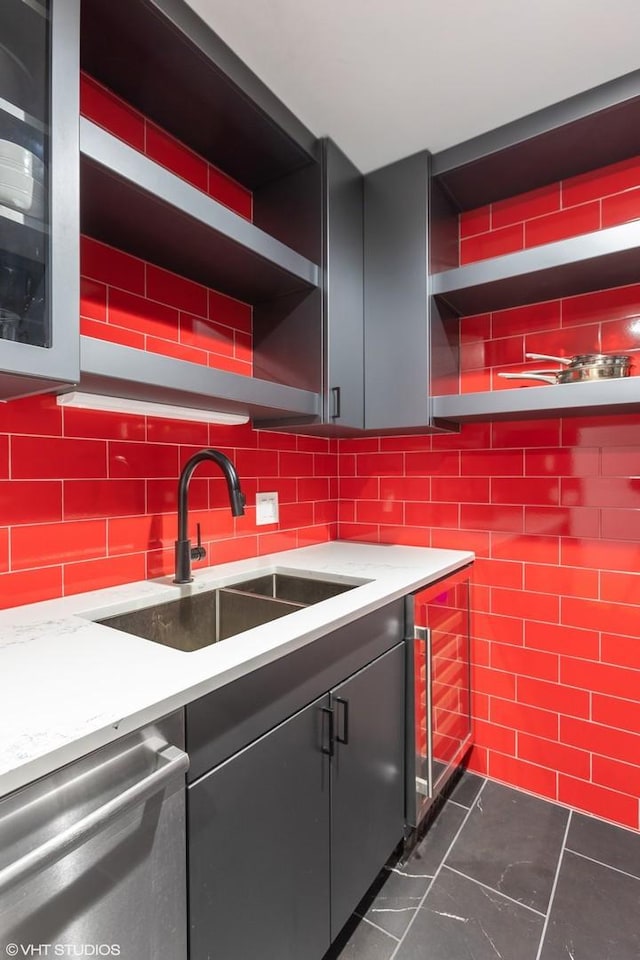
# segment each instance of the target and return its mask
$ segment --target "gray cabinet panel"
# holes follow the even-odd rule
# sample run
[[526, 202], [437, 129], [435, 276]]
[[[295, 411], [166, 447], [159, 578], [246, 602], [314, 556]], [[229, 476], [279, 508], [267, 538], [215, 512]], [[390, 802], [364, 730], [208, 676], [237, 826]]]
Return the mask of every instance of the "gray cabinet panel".
[[[79, 0], [67, 0], [33, 5], [17, 0], [5, 0], [0, 6], [0, 36], [8, 57], [16, 62], [30, 79], [21, 91], [10, 80], [10, 71], [5, 71], [0, 81], [0, 139], [8, 140], [22, 150], [19, 163], [34, 164], [34, 177], [24, 183], [25, 194], [0, 204], [0, 400], [44, 392], [79, 379], [79, 206], [78, 202]], [[24, 206], [32, 190], [34, 199]]]
[[404, 686], [405, 648], [400, 644], [331, 691], [331, 697], [335, 718], [336, 739], [332, 770], [331, 803], [332, 810], [331, 915], [332, 939], [337, 935], [395, 847], [402, 840], [404, 824]]
[[360, 428], [364, 427], [363, 252], [363, 177], [357, 169], [330, 139], [324, 140], [324, 152], [326, 195], [325, 242], [326, 283], [324, 313], [326, 364], [325, 421], [338, 426]]
[[324, 707], [330, 705], [328, 696], [320, 698], [188, 788], [191, 960], [250, 960], [296, 960], [320, 958], [329, 946], [329, 814], [329, 759], [322, 752]]
[[365, 179], [365, 427], [369, 429], [410, 428], [428, 425], [429, 340], [428, 323], [428, 261], [429, 153], [422, 152], [367, 175]]

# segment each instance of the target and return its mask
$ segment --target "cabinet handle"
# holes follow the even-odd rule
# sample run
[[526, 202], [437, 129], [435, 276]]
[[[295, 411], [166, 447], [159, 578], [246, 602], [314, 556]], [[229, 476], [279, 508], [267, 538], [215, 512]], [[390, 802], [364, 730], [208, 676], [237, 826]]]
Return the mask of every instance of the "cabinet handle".
[[342, 736], [338, 732], [336, 735], [336, 741], [346, 745], [349, 743], [349, 701], [343, 698], [335, 697], [334, 702], [342, 706]]
[[322, 739], [321, 749], [322, 753], [332, 758], [334, 754], [334, 744], [335, 740], [334, 733], [334, 709], [322, 707], [321, 710], [323, 716], [323, 720], [326, 715], [328, 722], [328, 743], [325, 747], [324, 738], [324, 722], [323, 722]]
[[332, 409], [331, 416], [332, 419], [339, 419], [341, 416], [341, 388], [338, 386], [331, 388]]
[[[167, 745], [157, 754], [158, 766], [155, 770], [125, 789], [119, 794], [62, 831], [2, 869], [0, 873], [0, 893], [56, 862], [104, 829], [112, 820], [134, 808], [165, 788], [171, 779], [184, 774], [189, 766], [189, 756], [173, 745]], [[51, 795], [51, 807], [56, 808], [55, 790]], [[98, 766], [96, 775], [102, 771]]]
[[433, 702], [432, 679], [432, 633], [430, 628], [424, 629], [425, 661], [426, 707], [428, 766], [427, 771], [427, 781], [428, 797], [432, 799], [434, 782], [433, 771], [433, 719], [432, 712]]

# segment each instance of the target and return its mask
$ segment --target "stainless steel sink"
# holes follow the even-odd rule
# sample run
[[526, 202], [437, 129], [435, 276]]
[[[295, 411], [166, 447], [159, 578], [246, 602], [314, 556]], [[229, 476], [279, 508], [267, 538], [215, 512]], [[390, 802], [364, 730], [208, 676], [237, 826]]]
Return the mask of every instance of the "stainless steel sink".
[[271, 573], [233, 584], [234, 589], [261, 596], [273, 598], [304, 605], [310, 605], [331, 598], [354, 588], [355, 584], [324, 580], [281, 573]]
[[299, 609], [301, 605], [266, 598], [225, 588], [188, 596], [169, 602], [117, 615], [96, 621], [106, 626], [186, 652], [194, 651], [254, 627], [271, 621]]
[[115, 629], [186, 652], [195, 651], [259, 625], [272, 621], [311, 604], [319, 602], [354, 588], [358, 584], [348, 584], [278, 573], [271, 573], [249, 579], [226, 587], [183, 597], [179, 599], [101, 619], [96, 622]]

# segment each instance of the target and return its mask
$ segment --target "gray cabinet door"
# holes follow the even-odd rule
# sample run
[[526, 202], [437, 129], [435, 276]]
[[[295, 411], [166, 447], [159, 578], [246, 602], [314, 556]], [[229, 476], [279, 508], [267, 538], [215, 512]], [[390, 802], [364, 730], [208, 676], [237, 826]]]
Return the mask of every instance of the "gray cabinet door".
[[330, 847], [329, 758], [322, 753], [323, 744], [328, 747], [328, 715], [322, 711], [329, 706], [329, 696], [323, 696], [191, 785], [188, 790], [189, 846], [190, 960], [250, 960], [319, 960], [329, 947], [330, 929], [329, 909]]
[[324, 331], [326, 362], [325, 379], [325, 422], [341, 427], [363, 428], [364, 424], [364, 353], [363, 328], [364, 314], [363, 261], [363, 176], [330, 139], [323, 142], [325, 171], [325, 254]]
[[331, 786], [332, 833], [331, 884], [332, 895], [331, 928], [332, 939], [337, 935], [395, 847], [403, 839], [404, 819], [404, 697], [405, 647], [401, 643], [331, 691], [336, 737]]
[[369, 430], [422, 427], [429, 425], [429, 376], [428, 265], [429, 153], [423, 151], [365, 176], [364, 308], [365, 326], [365, 428]]

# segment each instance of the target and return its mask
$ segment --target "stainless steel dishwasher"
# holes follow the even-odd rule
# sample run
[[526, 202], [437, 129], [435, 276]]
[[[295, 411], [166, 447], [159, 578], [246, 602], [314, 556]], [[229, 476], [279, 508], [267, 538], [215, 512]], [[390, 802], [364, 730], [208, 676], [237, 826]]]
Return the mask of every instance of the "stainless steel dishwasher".
[[179, 712], [105, 747], [0, 800], [0, 956], [120, 957], [124, 960], [186, 960], [185, 774], [189, 760], [185, 752], [183, 714]]

